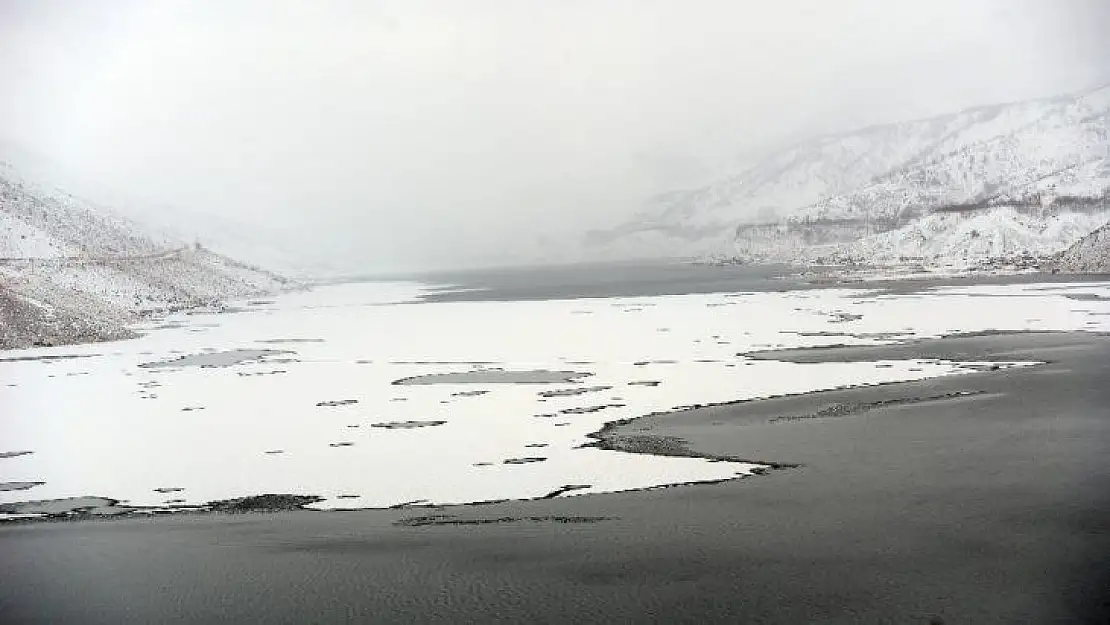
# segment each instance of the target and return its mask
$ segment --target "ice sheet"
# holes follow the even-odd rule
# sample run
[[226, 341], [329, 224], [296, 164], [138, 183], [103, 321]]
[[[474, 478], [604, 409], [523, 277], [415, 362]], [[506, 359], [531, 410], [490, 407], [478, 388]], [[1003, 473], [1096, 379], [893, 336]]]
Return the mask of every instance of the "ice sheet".
[[[33, 451], [0, 459], [0, 482], [45, 482], [23, 491], [0, 491], [0, 503], [85, 496], [109, 497], [142, 506], [188, 505], [267, 492], [322, 495], [321, 508], [381, 507], [408, 502], [453, 503], [546, 496], [570, 485], [584, 486], [564, 496], [725, 479], [749, 473], [758, 465], [632, 454], [579, 447], [605, 423], [681, 407], [970, 372], [965, 363], [906, 361], [803, 364], [748, 359], [739, 354], [753, 350], [844, 344], [879, 344], [952, 333], [997, 330], [1110, 330], [1110, 299], [1110, 283], [961, 287], [905, 296], [847, 289], [551, 301], [418, 303], [420, 284], [365, 284], [328, 287], [244, 306], [244, 313], [177, 315], [137, 340], [9, 353], [4, 358], [96, 354], [87, 358], [0, 361], [0, 452]], [[537, 383], [519, 382], [521, 372], [583, 372], [571, 382]], [[393, 384], [407, 378], [499, 369], [506, 374], [432, 378], [446, 383]], [[184, 356], [250, 349], [254, 359], [207, 357], [173, 363]]]

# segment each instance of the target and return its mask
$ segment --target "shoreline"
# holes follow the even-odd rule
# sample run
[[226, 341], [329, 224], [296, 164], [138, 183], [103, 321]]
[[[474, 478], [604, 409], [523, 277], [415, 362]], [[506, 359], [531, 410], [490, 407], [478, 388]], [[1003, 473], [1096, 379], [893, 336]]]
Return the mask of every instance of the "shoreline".
[[[1080, 283], [1110, 281], [1110, 274], [1094, 273], [1048, 273], [1043, 271], [991, 275], [971, 274], [928, 276], [879, 277], [867, 279], [855, 279], [848, 273], [828, 280], [800, 266], [784, 272], [780, 265], [754, 266], [773, 272], [759, 277], [759, 283], [734, 284], [729, 281], [702, 283], [694, 279], [687, 287], [665, 292], [652, 291], [641, 293], [634, 285], [631, 291], [611, 285], [595, 293], [589, 285], [577, 285], [581, 293], [551, 294], [546, 286], [538, 293], [490, 281], [489, 274], [478, 271], [422, 274], [434, 287], [409, 304], [481, 301], [526, 301], [536, 299], [561, 299], [604, 298], [745, 292], [845, 289], [873, 290], [881, 294], [903, 294], [920, 293], [930, 289], [970, 284], [981, 285]], [[113, 320], [103, 327], [87, 329], [75, 337], [72, 330], [60, 331], [54, 335], [36, 337], [26, 344], [0, 346], [0, 354], [33, 350], [91, 345], [129, 340], [143, 336], [135, 327], [172, 315], [209, 309], [218, 314], [232, 313], [240, 309], [236, 302], [308, 291], [333, 284], [326, 282], [300, 282], [279, 290], [248, 293], [234, 299], [215, 302], [199, 302], [156, 310], [122, 311], [131, 319]], [[673, 268], [696, 267], [727, 271], [734, 266], [690, 265], [674, 263], [666, 266]], [[9, 303], [0, 290], [0, 313], [4, 305], [12, 307], [18, 304], [12, 297]], [[462, 278], [449, 285], [434, 280], [435, 276]], [[92, 322], [67, 318], [62, 321], [71, 325], [80, 322], [87, 326]], [[351, 283], [393, 280], [368, 280], [351, 280]], [[552, 266], [545, 269], [557, 271], [566, 267]], [[650, 289], [660, 286], [651, 282]], [[420, 281], [417, 276], [409, 281]]]
[[525, 280], [526, 275], [508, 271], [463, 271], [451, 273], [429, 273], [417, 279], [439, 284], [448, 283], [453, 287], [426, 293], [420, 301], [428, 303], [501, 301], [524, 301], [558, 299], [625, 298], [653, 296], [748, 292], [775, 292], [844, 289], [872, 290], [884, 294], [914, 294], [936, 288], [963, 286], [1078, 283], [1110, 281], [1110, 273], [1066, 273], [1030, 272], [992, 275], [972, 274], [930, 276], [908, 275], [901, 276], [891, 275], [866, 279], [855, 278], [847, 274], [831, 279], [809, 271], [804, 267], [785, 267], [781, 265], [756, 265], [714, 266], [674, 263], [663, 266], [662, 277], [638, 273], [646, 268], [625, 268], [627, 281], [616, 283], [596, 279], [579, 266], [549, 267], [543, 276], [551, 283], [535, 284]]
[[[1104, 408], [1110, 404], [1110, 337], [1080, 333], [935, 338], [915, 345], [843, 348], [820, 358], [863, 357], [868, 350], [927, 355], [958, 350], [984, 360], [1017, 355], [1046, 365], [878, 386], [835, 390], [650, 416], [613, 428], [615, 434], [677, 438], [699, 453], [790, 459], [802, 466], [724, 483], [466, 506], [343, 511], [294, 510], [269, 514], [206, 514], [117, 519], [109, 523], [0, 524], [0, 546], [8, 556], [0, 576], [0, 620], [111, 622], [246, 620], [309, 622], [341, 619], [422, 622], [835, 622], [1105, 622], [1110, 610], [1105, 563], [1110, 552], [1105, 520], [1110, 512], [1110, 417]], [[828, 406], [869, 404], [872, 409], [812, 417]], [[88, 570], [112, 570], [112, 575], [88, 576]], [[940, 400], [896, 403], [912, 397]]]
[[[308, 507], [324, 498], [317, 494], [299, 493], [259, 493], [193, 505], [169, 506], [129, 506], [125, 501], [105, 495], [88, 494], [60, 499], [36, 500], [0, 504], [0, 511], [13, 515], [6, 518], [0, 516], [0, 526], [45, 523], [66, 523], [189, 516], [265, 514], [293, 511], [316, 513], [369, 512], [396, 510], [438, 511], [455, 508], [467, 508], [509, 503], [551, 500], [575, 489], [565, 487], [543, 495], [525, 498], [507, 498], [446, 504], [407, 502], [378, 507], [316, 509]], [[696, 417], [704, 411], [743, 410], [750, 406], [768, 405], [778, 401], [811, 399], [815, 401], [843, 392], [881, 392], [886, 387], [926, 384], [945, 379], [941, 377], [915, 381], [884, 382], [802, 393], [689, 405], [606, 422], [596, 431], [585, 434], [589, 441], [578, 446], [616, 452], [761, 465], [748, 474], [725, 478], [672, 483], [642, 488], [580, 494], [575, 496], [603, 496], [693, 486], [712, 485], [763, 477], [774, 471], [803, 468], [804, 464], [793, 461], [695, 449], [682, 437], [632, 433], [649, 429], [661, 421]], [[755, 351], [739, 354], [752, 359], [804, 363], [867, 361], [886, 359], [909, 359], [978, 360], [982, 357], [957, 348], [961, 345], [984, 340], [990, 343], [1012, 339], [1032, 343], [1084, 342], [1085, 337], [1110, 336], [1106, 333], [1054, 331], [990, 331], [986, 332], [946, 335], [935, 339], [918, 339], [889, 345], [867, 346], [840, 345]], [[961, 398], [965, 396], [936, 395], [894, 402], [900, 405]], [[985, 369], [979, 372], [957, 376], [963, 378], [1001, 374], [1005, 370]], [[887, 407], [886, 400], [879, 400], [864, 410]], [[1043, 360], [1032, 368], [1052, 364], [1051, 360]], [[35, 510], [55, 510], [45, 514]], [[1030, 358], [1030, 352], [1018, 354]]]
[[[224, 400], [223, 405], [213, 404], [219, 412], [183, 416], [185, 418], [177, 419], [176, 406], [166, 402], [140, 405], [136, 400], [133, 406], [127, 402], [136, 393], [140, 399], [156, 399], [157, 393], [151, 390], [166, 382], [153, 376], [160, 375], [153, 367], [148, 374], [134, 381], [138, 382], [134, 391], [123, 377], [113, 378], [121, 389], [113, 394], [104, 392], [103, 406], [115, 401], [131, 407], [129, 414], [148, 417], [135, 422], [141, 428], [150, 416], [171, 413], [165, 423], [190, 425], [199, 418], [211, 421], [209, 427], [219, 427], [223, 434], [212, 441], [212, 449], [223, 446], [225, 463], [254, 461], [259, 472], [254, 480], [237, 484], [220, 477], [214, 471], [207, 482], [196, 481], [193, 475], [167, 473], [143, 480], [132, 480], [131, 477], [144, 474], [135, 472], [120, 472], [114, 476], [105, 474], [97, 482], [83, 479], [66, 468], [66, 460], [55, 455], [49, 456], [49, 433], [44, 429], [36, 439], [24, 436], [23, 440], [14, 440], [11, 443], [29, 450], [36, 450], [45, 453], [17, 461], [10, 461], [9, 467], [15, 472], [9, 474], [12, 481], [4, 485], [7, 491], [23, 491], [23, 492], [5, 492], [0, 510], [8, 515], [5, 520], [13, 520], [14, 515], [51, 514], [60, 517], [90, 509], [91, 516], [106, 516], [129, 512], [129, 514], [172, 514], [173, 513], [205, 511], [210, 509], [283, 510], [291, 507], [289, 501], [298, 496], [308, 500], [309, 508], [376, 509], [423, 497], [437, 503], [461, 503], [505, 498], [542, 498], [553, 494], [566, 494], [566, 486], [574, 486], [574, 490], [590, 489], [596, 492], [613, 492], [654, 486], [720, 481], [722, 478], [731, 479], [738, 472], [750, 473], [751, 467], [679, 460], [682, 457], [708, 460], [742, 462], [748, 458], [760, 459], [754, 464], [771, 468], [789, 468], [797, 464], [792, 458], [775, 458], [762, 453], [749, 456], [722, 453], [703, 458], [704, 454], [693, 453], [679, 445], [665, 444], [659, 441], [639, 440], [636, 448], [655, 453], [637, 457], [615, 456], [588, 449], [586, 452], [572, 451], [573, 446], [607, 448], [601, 440], [608, 431], [606, 424], [623, 419], [641, 419], [656, 412], [670, 412], [688, 407], [697, 407], [706, 402], [731, 402], [740, 398], [754, 399], [757, 394], [765, 398], [787, 393], [807, 392], [818, 388], [843, 388], [861, 384], [960, 372], [956, 363], [974, 358], [959, 355], [944, 358], [951, 362], [868, 364], [859, 366], [827, 367], [816, 371], [804, 367], [753, 367], [750, 371], [741, 369], [727, 370], [740, 364], [758, 364], [751, 362], [739, 362], [750, 359], [743, 357], [747, 351], [776, 346], [862, 341], [863, 342], [899, 340], [904, 342], [915, 334], [934, 335], [945, 331], [945, 325], [926, 325], [927, 332], [914, 331], [909, 333], [884, 331], [888, 328], [899, 328], [891, 323], [909, 323], [908, 319], [889, 319], [878, 308], [885, 305], [878, 301], [881, 298], [870, 297], [868, 291], [814, 291], [788, 295], [787, 298], [810, 299], [822, 302], [804, 319], [798, 330], [821, 330], [821, 331], [780, 332], [771, 324], [753, 327], [757, 338], [749, 338], [752, 333], [743, 328], [735, 328], [744, 335], [739, 343], [731, 343], [718, 335], [708, 336], [709, 332], [727, 333], [738, 322], [743, 324], [742, 316], [736, 317], [731, 308], [706, 312], [706, 324], [693, 323], [678, 331], [692, 335], [679, 337], [677, 333], [655, 335], [655, 332], [670, 333], [672, 328], [665, 326], [674, 319], [660, 312], [649, 318], [653, 311], [644, 302], [635, 312], [643, 311], [641, 324], [651, 343], [655, 336], [660, 336], [660, 346], [677, 340], [688, 346], [705, 341], [705, 346], [693, 348], [683, 359], [689, 359], [689, 367], [703, 367], [707, 373], [699, 374], [700, 381], [684, 380], [686, 385], [673, 387], [679, 392], [656, 395], [643, 403], [631, 402], [631, 406], [578, 420], [574, 429], [560, 430], [554, 434], [542, 431], [541, 436], [557, 436], [562, 440], [550, 451], [555, 460], [539, 468], [547, 470], [542, 481], [521, 482], [521, 477], [528, 477], [527, 471], [532, 471], [532, 476], [541, 474], [534, 468], [501, 470], [501, 472], [468, 469], [490, 465], [488, 457], [467, 458], [462, 469], [468, 471], [459, 484], [474, 488], [467, 490], [465, 488], [441, 487], [423, 487], [422, 490], [388, 484], [377, 484], [369, 475], [389, 471], [391, 467], [406, 466], [409, 470], [421, 471], [420, 466], [435, 466], [437, 471], [443, 467], [425, 464], [435, 460], [423, 456], [419, 450], [387, 462], [389, 449], [373, 448], [369, 452], [360, 449], [353, 459], [351, 455], [339, 455], [347, 452], [331, 452], [333, 456], [318, 458], [302, 453], [294, 461], [303, 461], [290, 472], [291, 461], [282, 458], [288, 477], [270, 479], [275, 474], [269, 471], [275, 464], [259, 454], [282, 453], [292, 439], [281, 440], [277, 438], [256, 444], [255, 457], [242, 459], [239, 441], [252, 441], [254, 435], [246, 425], [234, 436], [220, 424], [244, 423], [235, 416], [248, 403], [239, 404]], [[1041, 321], [1041, 319], [1025, 319], [1023, 323], [1020, 310], [1014, 313], [997, 307], [997, 316], [971, 324], [976, 330], [990, 327], [1104, 327], [1092, 316], [1090, 322], [1082, 318], [1093, 307], [1103, 310], [1106, 302], [1089, 304], [1087, 300], [1105, 300], [1105, 285], [1096, 283], [1043, 287], [1054, 292], [1049, 310], [1057, 311], [1025, 315], [1047, 319], [1048, 323], [1028, 323]], [[234, 316], [232, 323], [202, 324], [209, 316], [207, 315], [194, 323], [199, 326], [222, 328], [207, 337], [187, 338], [194, 344], [223, 345], [247, 336], [259, 344], [280, 342], [272, 337], [285, 336], [280, 328], [259, 335], [243, 334], [254, 323], [253, 315]], [[149, 454], [158, 444], [170, 444], [168, 438], [159, 437], [150, 442], [140, 437], [116, 437], [100, 446], [86, 446], [84, 449], [73, 449], [69, 460], [79, 457], [92, 468], [99, 460], [89, 451], [99, 448], [102, 455], [105, 449], [115, 450], [112, 454], [118, 458], [137, 458]], [[623, 365], [619, 375], [608, 381], [608, 385], [628, 382], [632, 393], [640, 392], [639, 388], [631, 389], [647, 369], [639, 369], [640, 365], [673, 364], [672, 361], [646, 359], [638, 346], [624, 355], [600, 355], [600, 360]], [[54, 393], [40, 394], [32, 384], [21, 384], [24, 388], [11, 390], [9, 396], [15, 402], [27, 406], [28, 410], [15, 415], [25, 420], [22, 426], [27, 432], [39, 432], [42, 420], [33, 418], [35, 409], [42, 410]], [[206, 389], [200, 386], [188, 390], [172, 387], [161, 390], [162, 396], [178, 403], [183, 412], [207, 408], [209, 403], [221, 401], [206, 396]], [[598, 458], [596, 462], [648, 468], [643, 475], [648, 476], [654, 466], [693, 467], [693, 469], [672, 472], [657, 472], [645, 478], [632, 473], [608, 470], [607, 466], [575, 472], [574, 463], [587, 456]], [[125, 346], [117, 346], [124, 351], [116, 355], [127, 358], [125, 364], [131, 366], [154, 358], [159, 351], [167, 347], [146, 347], [146, 352], [142, 352], [143, 346], [132, 349]], [[332, 439], [325, 441], [329, 448], [353, 445], [354, 435], [377, 434], [370, 430], [351, 432], [337, 428], [338, 431], [322, 435]], [[421, 409], [458, 410], [459, 423], [474, 423], [469, 411], [490, 412], [490, 407], [476, 401], [456, 409], [433, 405]], [[71, 427], [68, 425], [83, 419], [80, 409], [71, 413], [63, 401], [54, 413], [56, 423], [50, 429]], [[276, 391], [280, 385], [291, 389], [290, 400], [300, 401], [300, 395], [318, 392], [314, 384], [273, 384], [270, 378], [258, 381], [267, 383]], [[609, 300], [593, 302], [604, 314], [630, 327], [632, 322], [625, 323], [623, 313], [628, 312], [620, 308], [632, 305], [618, 302], [612, 304], [617, 310], [610, 310]], [[392, 410], [392, 404], [386, 404], [379, 394], [362, 396], [353, 388], [334, 388], [331, 392], [346, 393], [344, 397], [360, 397], [370, 404], [380, 399], [383, 400], [378, 407], [369, 410]], [[403, 358], [395, 363], [393, 360], [378, 359], [381, 366], [388, 364], [389, 367], [373, 373], [395, 383], [405, 379], [393, 370], [392, 365], [410, 364]], [[363, 285], [349, 290], [339, 289], [339, 304], [363, 301], [365, 288], [375, 285]], [[452, 356], [457, 360], [472, 356], [473, 350], [507, 350], [499, 346], [489, 348], [485, 338]], [[263, 419], [257, 423], [259, 427], [284, 427], [293, 424], [292, 429], [310, 427], [313, 421], [290, 419], [267, 425]], [[516, 456], [527, 456], [524, 461], [541, 462], [531, 457], [541, 454], [529, 450], [544, 445], [532, 445], [533, 439], [516, 441], [522, 450]], [[188, 345], [179, 345], [164, 355], [167, 363], [183, 358], [191, 349]], [[957, 303], [968, 314], [975, 316], [980, 300], [956, 297]], [[360, 462], [364, 471], [330, 471], [323, 468], [332, 460], [345, 467]], [[327, 336], [339, 346], [340, 342], [358, 340], [359, 336], [327, 335], [322, 327], [310, 336]], [[304, 348], [310, 361], [328, 354], [327, 348], [307, 344]], [[729, 295], [708, 298], [705, 307], [736, 305]], [[369, 350], [382, 350], [381, 343], [361, 345], [349, 358], [364, 358]], [[567, 414], [598, 412], [588, 399], [573, 401], [586, 407], [565, 410]], [[87, 372], [97, 366], [78, 363], [65, 375], [89, 375]], [[792, 305], [776, 294], [762, 296], [785, 311]], [[699, 327], [711, 327], [718, 316], [725, 325], [720, 330], [707, 330], [704, 337], [695, 335]], [[72, 384], [69, 381], [45, 382], [60, 390], [82, 387], [76, 379]], [[442, 362], [417, 360], [412, 362], [434, 372]], [[668, 379], [672, 369], [660, 367], [651, 374], [659, 379]], [[139, 364], [134, 371], [124, 371], [125, 376], [143, 374], [151, 363]], [[1068, 315], [1068, 326], [1055, 325], [1053, 314]], [[311, 307], [311, 298], [303, 301], [297, 296], [285, 303]], [[404, 337], [390, 349], [404, 351], [411, 339]], [[388, 444], [385, 438], [371, 437], [367, 442], [368, 446]], [[544, 410], [544, 406], [535, 403], [534, 416], [545, 416], [552, 410]], [[706, 378], [700, 376], [715, 374], [716, 372], [725, 372], [715, 379], [720, 381], [706, 385]], [[195, 475], [209, 476], [201, 462], [194, 467]], [[63, 354], [66, 351], [78, 352], [84, 350], [45, 350], [37, 354]], [[858, 324], [826, 326], [859, 320], [865, 313], [870, 318]], [[95, 396], [100, 385], [89, 385], [86, 381], [89, 397]], [[396, 293], [388, 288], [384, 302], [397, 300]], [[364, 406], [357, 409], [356, 420], [370, 414]], [[153, 471], [163, 466], [159, 459], [152, 458], [150, 465]], [[698, 309], [701, 299], [694, 297], [691, 302], [680, 302]], [[872, 324], [872, 329], [882, 329], [884, 332], [863, 332], [865, 323]], [[490, 305], [489, 308], [499, 313], [513, 308]], [[316, 430], [298, 432], [298, 436], [317, 436]], [[150, 357], [128, 356], [125, 352], [150, 353]], [[375, 304], [382, 297], [376, 290], [369, 297]], [[454, 395], [442, 397], [438, 404], [450, 403]], [[528, 358], [527, 350], [514, 355], [515, 359]], [[787, 361], [782, 354], [771, 355], [772, 360]], [[790, 370], [797, 373], [784, 376], [773, 371]], [[159, 333], [148, 336], [152, 344], [158, 341]], [[799, 301], [793, 310], [809, 310]], [[964, 371], [978, 369], [979, 364], [963, 367]], [[346, 423], [347, 429], [360, 427], [358, 423]], [[250, 302], [250, 304], [276, 304], [272, 301]], [[1001, 300], [985, 305], [1006, 306]], [[1035, 297], [1040, 287], [1027, 289]], [[407, 312], [384, 311], [403, 317]], [[856, 309], [860, 314], [848, 314], [842, 311]], [[566, 306], [580, 307], [585, 305], [563, 302]], [[554, 465], [566, 457], [568, 465]], [[681, 370], [674, 374], [679, 381], [684, 374]], [[482, 455], [500, 453], [497, 449], [485, 452]], [[513, 464], [518, 462], [510, 457], [504, 464]], [[437, 306], [426, 309], [430, 314], [437, 311]], [[165, 327], [178, 327], [180, 324], [175, 321]], [[442, 443], [450, 451], [451, 443], [448, 440]], [[798, 338], [802, 336], [818, 336], [818, 339]], [[313, 338], [309, 342], [325, 342], [323, 339]], [[204, 347], [202, 351], [216, 351], [213, 347]], [[833, 378], [826, 378], [825, 372], [832, 371]], [[829, 306], [842, 306], [829, 313]], [[167, 446], [166, 452], [171, 455], [176, 452]], [[370, 375], [360, 367], [359, 375]], [[331, 404], [317, 401], [317, 407]], [[511, 420], [515, 412], [504, 413]], [[1022, 289], [995, 289], [1005, 292]], [[437, 345], [452, 337], [440, 338]], [[612, 391], [614, 394], [624, 395], [624, 391]], [[540, 426], [550, 422], [531, 422]], [[269, 406], [269, 409], [282, 409], [281, 406]], [[839, 332], [825, 330], [834, 326]], [[13, 377], [22, 369], [13, 369]], [[349, 416], [337, 410], [337, 416]], [[917, 304], [903, 302], [903, 307]], [[827, 338], [831, 336], [844, 336], [849, 338]], [[435, 324], [424, 332], [435, 330]], [[1084, 301], [1074, 303], [1068, 300], [1075, 299]], [[809, 381], [810, 374], [819, 376]], [[645, 391], [645, 398], [654, 391]], [[408, 301], [411, 296], [396, 301]], [[652, 386], [659, 384], [658, 380], [649, 384]], [[580, 311], [570, 310], [571, 316]], [[653, 461], [649, 455], [660, 457]], [[302, 459], [311, 458], [306, 465]], [[272, 307], [278, 311], [283, 305]], [[572, 425], [568, 423], [556, 423], [556, 425]], [[327, 299], [331, 292], [322, 294]], [[537, 436], [529, 431], [528, 437]], [[881, 356], [869, 360], [882, 360]], [[611, 400], [624, 400], [615, 396]], [[254, 416], [262, 414], [256, 409]], [[574, 363], [588, 365], [592, 362]], [[800, 336], [784, 336], [792, 333]], [[242, 375], [258, 375], [244, 372]], [[518, 484], [510, 484], [514, 478]], [[913, 309], [906, 312], [912, 316]], [[836, 301], [835, 305], [825, 301]], [[36, 376], [59, 377], [55, 375]], [[168, 494], [189, 491], [182, 494]], [[441, 310], [451, 310], [444, 306]], [[883, 367], [890, 371], [880, 371]], [[1063, 316], [1056, 319], [1062, 322]], [[571, 362], [568, 358], [559, 358]]]

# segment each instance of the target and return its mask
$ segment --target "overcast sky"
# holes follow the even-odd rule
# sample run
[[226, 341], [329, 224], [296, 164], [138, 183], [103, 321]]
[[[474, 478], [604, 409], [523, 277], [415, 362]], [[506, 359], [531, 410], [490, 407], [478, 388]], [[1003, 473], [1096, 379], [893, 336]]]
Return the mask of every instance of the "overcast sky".
[[72, 170], [126, 191], [299, 233], [326, 248], [359, 255], [373, 269], [486, 262], [542, 233], [614, 223], [651, 193], [701, 182], [730, 163], [807, 136], [881, 122], [929, 116], [975, 105], [1052, 95], [1110, 82], [1110, 3], [1103, 0], [818, 0], [636, 1], [570, 0], [434, 2], [189, 0], [184, 2], [0, 0], [0, 136], [46, 155]]

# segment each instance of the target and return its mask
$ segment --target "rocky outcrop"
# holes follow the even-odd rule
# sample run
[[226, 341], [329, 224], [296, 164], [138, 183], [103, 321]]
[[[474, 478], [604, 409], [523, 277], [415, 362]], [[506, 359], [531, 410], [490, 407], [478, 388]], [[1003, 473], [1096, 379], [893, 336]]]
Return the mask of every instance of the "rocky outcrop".
[[1074, 273], [1100, 273], [1110, 274], [1110, 223], [1094, 231], [1058, 255], [1052, 263], [1052, 269], [1057, 272]]

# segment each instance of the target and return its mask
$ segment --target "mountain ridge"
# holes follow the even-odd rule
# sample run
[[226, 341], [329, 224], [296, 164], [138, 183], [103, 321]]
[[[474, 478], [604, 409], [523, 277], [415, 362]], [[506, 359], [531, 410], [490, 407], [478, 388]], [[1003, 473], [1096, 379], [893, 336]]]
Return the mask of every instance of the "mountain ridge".
[[[654, 249], [671, 256], [778, 257], [774, 236], [757, 245], [750, 229], [800, 228], [825, 223], [837, 226], [822, 243], [842, 244], [902, 227], [934, 210], [985, 209], [995, 206], [1040, 204], [1060, 207], [1087, 201], [1087, 212], [1105, 211], [1110, 181], [1110, 83], [1071, 94], [977, 107], [933, 117], [869, 126], [856, 130], [825, 135], [790, 146], [704, 186], [655, 195], [632, 219], [613, 228], [589, 233], [583, 242], [587, 250], [615, 256]], [[848, 222], [856, 224], [854, 231], [841, 227]]]

